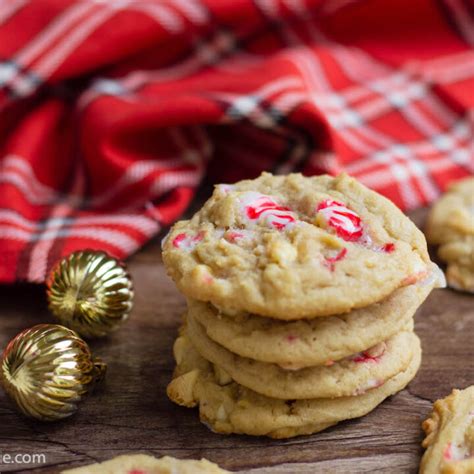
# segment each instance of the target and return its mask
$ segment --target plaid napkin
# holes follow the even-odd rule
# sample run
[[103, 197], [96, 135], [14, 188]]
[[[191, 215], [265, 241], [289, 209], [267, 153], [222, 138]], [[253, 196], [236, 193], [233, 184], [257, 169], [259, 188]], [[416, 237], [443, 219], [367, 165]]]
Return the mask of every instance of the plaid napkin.
[[180, 216], [205, 175], [209, 180], [227, 182], [258, 175], [263, 169], [279, 173], [298, 171], [308, 174], [348, 172], [407, 210], [431, 203], [450, 182], [474, 172], [474, 8], [471, 0], [81, 0], [0, 0], [0, 282], [23, 280], [42, 282], [50, 266], [61, 256], [81, 248], [99, 248], [123, 259]]

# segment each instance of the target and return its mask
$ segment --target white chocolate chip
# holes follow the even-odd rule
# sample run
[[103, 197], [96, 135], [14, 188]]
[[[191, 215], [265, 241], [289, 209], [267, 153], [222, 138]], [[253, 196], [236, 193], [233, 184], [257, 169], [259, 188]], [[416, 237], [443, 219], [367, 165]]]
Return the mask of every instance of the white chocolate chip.
[[289, 264], [296, 260], [297, 255], [297, 251], [295, 247], [291, 244], [283, 240], [278, 240], [273, 242], [272, 242], [268, 249], [269, 257], [275, 262], [279, 264]]
[[227, 418], [227, 414], [226, 412], [223, 404], [221, 404], [218, 409], [216, 413], [216, 417], [218, 421], [225, 421]]
[[214, 371], [216, 379], [218, 383], [218, 384], [222, 386], [227, 385], [232, 382], [232, 380], [229, 374], [223, 369], [216, 365], [214, 365]]

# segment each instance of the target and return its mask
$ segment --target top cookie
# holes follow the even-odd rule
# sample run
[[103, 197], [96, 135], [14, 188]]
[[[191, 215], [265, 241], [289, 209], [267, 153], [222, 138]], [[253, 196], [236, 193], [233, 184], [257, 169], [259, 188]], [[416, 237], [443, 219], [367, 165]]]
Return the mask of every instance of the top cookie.
[[183, 293], [192, 298], [211, 302], [225, 313], [234, 314], [243, 311], [286, 320], [338, 314], [369, 305], [386, 297], [397, 288], [415, 281], [426, 274], [429, 261], [424, 236], [408, 218], [391, 202], [344, 174], [334, 178], [327, 175], [309, 178], [298, 174], [279, 176], [263, 173], [259, 178], [240, 182], [234, 185], [217, 185], [212, 196], [192, 219], [176, 223], [164, 241], [163, 258], [169, 273]]

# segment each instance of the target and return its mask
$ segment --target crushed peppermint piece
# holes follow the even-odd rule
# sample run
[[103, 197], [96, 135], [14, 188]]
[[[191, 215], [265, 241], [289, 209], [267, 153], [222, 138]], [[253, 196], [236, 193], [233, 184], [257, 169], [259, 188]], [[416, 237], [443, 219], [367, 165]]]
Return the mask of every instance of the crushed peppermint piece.
[[204, 231], [200, 231], [196, 235], [192, 236], [185, 233], [180, 233], [173, 239], [172, 243], [174, 247], [180, 249], [189, 251], [193, 250], [196, 246], [204, 237], [205, 233]]
[[351, 241], [378, 252], [393, 253], [396, 248], [394, 242], [389, 242], [382, 245], [376, 245], [369, 234], [363, 226], [362, 220], [358, 214], [347, 207], [344, 203], [330, 199], [326, 199], [319, 204], [316, 209], [317, 214], [323, 221], [324, 224], [335, 230], [337, 236], [347, 241]]
[[270, 226], [279, 230], [285, 229], [288, 225], [297, 221], [296, 215], [287, 207], [279, 205], [271, 196], [269, 196], [255, 192], [247, 192], [241, 199], [244, 205], [244, 215], [251, 221], [263, 222]]
[[286, 336], [286, 341], [291, 343], [292, 342], [296, 341], [298, 338], [299, 340], [298, 336], [297, 336], [290, 334]]
[[244, 238], [245, 236], [242, 232], [230, 231], [225, 234], [225, 237], [229, 242], [234, 243], [239, 239]]
[[234, 244], [238, 244], [245, 241], [245, 242], [249, 241], [253, 239], [254, 235], [253, 231], [245, 229], [230, 229], [224, 232], [224, 239], [230, 243]]
[[366, 351], [365, 351], [358, 354], [354, 357], [353, 356], [352, 361], [359, 363], [373, 362], [378, 363], [381, 357], [382, 356], [372, 356]]
[[445, 460], [460, 461], [470, 457], [470, 452], [466, 444], [455, 444], [448, 442], [443, 453], [443, 457]]
[[325, 257], [324, 265], [329, 268], [332, 273], [335, 269], [335, 263], [341, 260], [345, 257], [347, 253], [347, 249], [346, 248], [342, 248], [337, 254], [336, 256], [332, 257]]
[[451, 460], [452, 458], [452, 445], [450, 441], [446, 446], [443, 452], [443, 458], [446, 460]]
[[388, 243], [381, 245], [376, 245], [371, 241], [367, 244], [362, 244], [365, 246], [377, 252], [392, 253], [394, 252], [396, 247], [394, 243]]
[[337, 235], [347, 241], [359, 241], [363, 235], [362, 221], [358, 214], [351, 210], [341, 202], [330, 199], [326, 199], [317, 206], [316, 212], [323, 218], [327, 225], [335, 230]]
[[351, 360], [358, 363], [373, 362], [378, 363], [385, 352], [386, 346], [385, 341], [370, 348], [365, 351], [360, 352], [351, 356]]
[[408, 276], [401, 281], [402, 286], [406, 286], [417, 283], [421, 281], [423, 281], [429, 276], [429, 272], [430, 271], [426, 270], [425, 271], [421, 271]]

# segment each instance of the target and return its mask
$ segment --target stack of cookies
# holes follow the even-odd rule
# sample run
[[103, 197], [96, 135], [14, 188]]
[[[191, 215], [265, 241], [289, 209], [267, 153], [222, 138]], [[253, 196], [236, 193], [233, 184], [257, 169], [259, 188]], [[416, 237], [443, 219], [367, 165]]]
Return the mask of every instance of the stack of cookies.
[[458, 290], [474, 293], [474, 177], [469, 177], [452, 184], [445, 195], [433, 206], [429, 216], [426, 231], [428, 242], [435, 245], [439, 245], [438, 255], [447, 265], [446, 273], [449, 286]]
[[173, 349], [177, 366], [167, 394], [174, 402], [187, 407], [199, 406], [201, 420], [215, 431], [285, 438], [319, 431], [340, 421], [365, 415], [386, 398], [404, 388], [415, 375], [421, 360], [420, 341], [413, 331], [413, 315], [432, 289], [440, 283], [440, 273], [429, 259], [424, 236], [404, 214], [389, 201], [346, 175], [307, 177], [297, 174], [277, 177], [264, 172], [258, 179], [217, 186], [212, 196], [192, 219], [176, 223], [163, 242], [163, 259], [170, 275], [187, 298], [188, 304], [183, 326]]

